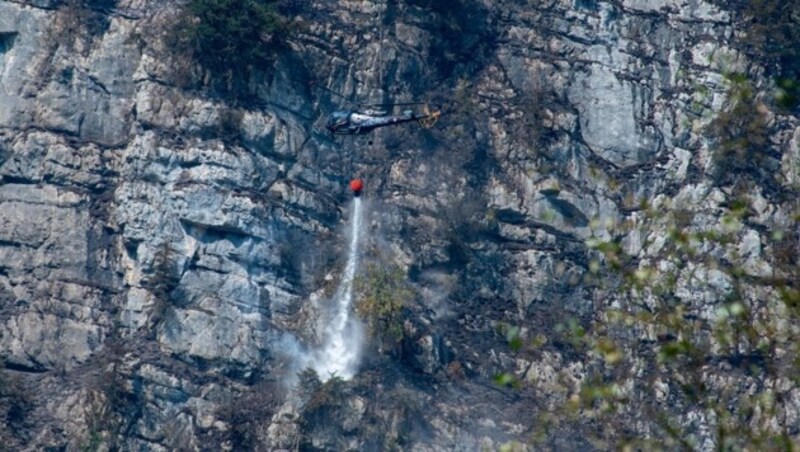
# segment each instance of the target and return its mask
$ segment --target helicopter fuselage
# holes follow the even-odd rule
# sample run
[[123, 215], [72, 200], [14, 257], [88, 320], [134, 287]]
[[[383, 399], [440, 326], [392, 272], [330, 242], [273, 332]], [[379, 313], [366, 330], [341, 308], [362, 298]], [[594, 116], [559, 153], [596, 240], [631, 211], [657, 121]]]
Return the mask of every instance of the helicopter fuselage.
[[338, 135], [355, 135], [366, 134], [377, 128], [392, 125], [415, 121], [428, 115], [415, 115], [412, 111], [408, 110], [401, 115], [384, 115], [370, 114], [348, 111], [335, 111], [330, 115], [326, 124], [326, 128], [331, 132]]

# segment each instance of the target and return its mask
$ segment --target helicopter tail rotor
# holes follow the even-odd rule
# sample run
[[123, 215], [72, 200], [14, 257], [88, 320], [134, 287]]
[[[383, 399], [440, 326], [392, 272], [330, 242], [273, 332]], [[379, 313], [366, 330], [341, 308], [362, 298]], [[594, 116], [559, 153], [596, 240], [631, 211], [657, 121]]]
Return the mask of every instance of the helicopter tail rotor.
[[423, 114], [418, 120], [419, 124], [424, 128], [432, 128], [441, 116], [441, 110], [437, 108], [432, 111], [426, 103], [423, 108]]

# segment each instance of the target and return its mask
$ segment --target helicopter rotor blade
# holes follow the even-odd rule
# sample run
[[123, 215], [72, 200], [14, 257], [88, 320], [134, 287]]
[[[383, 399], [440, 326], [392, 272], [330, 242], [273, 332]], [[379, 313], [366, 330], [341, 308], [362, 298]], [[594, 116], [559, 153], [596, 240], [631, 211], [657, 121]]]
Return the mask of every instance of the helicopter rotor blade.
[[394, 103], [372, 104], [359, 104], [360, 107], [385, 107], [404, 106], [421, 105], [425, 105], [428, 103], [422, 102], [408, 102], [406, 103]]
[[320, 85], [315, 85], [313, 89], [316, 89], [330, 93], [333, 96], [340, 99], [346, 103], [351, 105], [357, 108], [360, 108], [361, 104], [352, 100], [348, 99], [346, 96], [331, 89]]

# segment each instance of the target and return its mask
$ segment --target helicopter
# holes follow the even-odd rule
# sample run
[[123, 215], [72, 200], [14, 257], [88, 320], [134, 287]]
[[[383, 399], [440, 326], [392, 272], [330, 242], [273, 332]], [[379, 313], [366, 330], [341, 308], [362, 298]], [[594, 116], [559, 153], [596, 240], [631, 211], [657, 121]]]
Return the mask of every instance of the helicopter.
[[[426, 104], [420, 112], [408, 108], [398, 115], [391, 115], [385, 110], [376, 110], [370, 107], [362, 110], [352, 111], [337, 110], [331, 113], [328, 118], [326, 128], [335, 135], [361, 135], [366, 134], [377, 128], [416, 121], [426, 128], [432, 127], [442, 114], [441, 109], [437, 108], [430, 109]], [[389, 106], [408, 105], [424, 105], [422, 104], [395, 104]]]

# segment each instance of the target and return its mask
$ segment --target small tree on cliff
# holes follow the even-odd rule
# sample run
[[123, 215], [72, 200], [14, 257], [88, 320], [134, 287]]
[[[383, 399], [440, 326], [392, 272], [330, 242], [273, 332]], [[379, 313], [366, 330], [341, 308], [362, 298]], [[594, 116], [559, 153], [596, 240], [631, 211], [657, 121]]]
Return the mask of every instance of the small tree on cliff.
[[176, 252], [172, 244], [165, 240], [155, 252], [152, 273], [145, 285], [152, 293], [154, 297], [154, 304], [153, 309], [148, 320], [148, 325], [152, 334], [155, 334], [156, 329], [166, 317], [171, 307], [171, 294], [178, 286], [180, 282], [180, 274], [175, 266]]

